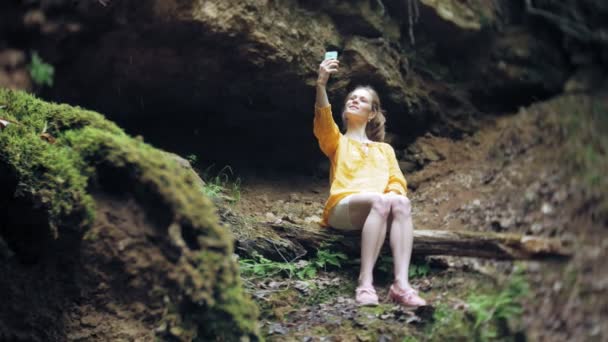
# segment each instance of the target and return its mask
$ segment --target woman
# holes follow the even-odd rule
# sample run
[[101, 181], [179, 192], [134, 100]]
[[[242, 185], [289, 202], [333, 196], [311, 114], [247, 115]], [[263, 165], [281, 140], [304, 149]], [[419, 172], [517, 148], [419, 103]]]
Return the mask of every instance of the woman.
[[409, 284], [408, 271], [413, 241], [413, 227], [410, 209], [410, 202], [406, 195], [407, 183], [398, 165], [394, 151], [390, 145], [383, 142], [385, 120], [377, 93], [371, 87], [358, 87], [347, 96], [342, 116], [347, 131], [342, 135], [333, 119], [326, 91], [326, 85], [330, 75], [338, 71], [339, 61], [335, 59], [324, 60], [320, 65], [317, 84], [314, 125], [314, 133], [323, 152], [331, 161], [330, 179], [331, 183], [330, 195], [325, 206], [322, 225], [347, 230], [361, 230], [361, 266], [356, 293], [356, 300], [359, 305], [378, 305], [378, 297], [373, 286], [373, 269], [388, 231], [393, 255], [395, 279], [389, 290], [389, 298], [396, 302], [405, 306], [422, 306], [427, 304]]

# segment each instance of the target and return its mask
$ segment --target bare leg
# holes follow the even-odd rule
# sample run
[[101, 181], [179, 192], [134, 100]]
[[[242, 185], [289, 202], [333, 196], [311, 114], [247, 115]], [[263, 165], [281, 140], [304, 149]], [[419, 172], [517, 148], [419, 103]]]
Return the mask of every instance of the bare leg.
[[409, 266], [411, 257], [413, 242], [413, 225], [411, 215], [411, 205], [408, 197], [397, 195], [390, 195], [392, 221], [390, 229], [390, 241], [394, 262], [395, 283], [399, 288], [404, 289], [410, 288], [408, 276]]
[[381, 194], [373, 193], [363, 193], [352, 196], [349, 202], [349, 211], [351, 219], [351, 223], [355, 226], [362, 227], [361, 254], [361, 268], [359, 278], [359, 287], [372, 287], [373, 281], [373, 269], [386, 236], [387, 222], [388, 215], [390, 211], [390, 204], [387, 197]]

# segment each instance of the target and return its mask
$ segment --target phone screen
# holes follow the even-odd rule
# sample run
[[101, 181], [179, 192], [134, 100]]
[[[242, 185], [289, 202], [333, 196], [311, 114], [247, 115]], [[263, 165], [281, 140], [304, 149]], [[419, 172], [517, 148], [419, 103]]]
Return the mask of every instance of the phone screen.
[[338, 55], [338, 52], [336, 51], [327, 51], [325, 54], [325, 60], [330, 59], [337, 59]]

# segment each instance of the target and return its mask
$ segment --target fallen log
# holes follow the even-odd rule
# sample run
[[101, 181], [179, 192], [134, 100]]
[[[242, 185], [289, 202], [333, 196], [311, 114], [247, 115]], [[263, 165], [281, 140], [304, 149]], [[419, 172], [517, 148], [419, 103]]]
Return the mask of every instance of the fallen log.
[[[555, 239], [517, 234], [504, 234], [489, 232], [426, 230], [414, 230], [413, 254], [421, 256], [434, 255], [444, 255], [485, 258], [504, 260], [556, 258], [566, 258], [572, 255], [572, 250], [565, 242]], [[360, 238], [358, 233], [347, 233], [333, 229], [310, 226], [303, 226], [283, 221], [279, 223], [268, 223], [258, 225], [255, 230], [259, 232], [266, 231], [265, 236], [259, 239], [250, 237], [241, 239], [237, 236], [237, 248], [249, 255], [253, 250], [268, 257], [285, 259], [289, 260], [300, 257], [309, 252], [313, 252], [327, 244], [331, 244], [332, 248], [340, 250], [349, 255], [358, 256], [360, 252]], [[388, 248], [388, 240], [383, 248]], [[273, 234], [278, 238], [271, 238]]]

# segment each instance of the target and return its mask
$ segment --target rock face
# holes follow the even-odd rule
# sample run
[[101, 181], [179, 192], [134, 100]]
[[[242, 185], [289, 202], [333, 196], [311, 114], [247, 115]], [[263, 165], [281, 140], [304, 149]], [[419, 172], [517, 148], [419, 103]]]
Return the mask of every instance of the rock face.
[[326, 48], [339, 51], [341, 70], [329, 83], [330, 97], [338, 119], [343, 96], [357, 84], [370, 84], [377, 89], [388, 112], [388, 130], [401, 137], [402, 147], [428, 131], [442, 135], [457, 136], [475, 129], [477, 120], [483, 111], [502, 112], [560, 92], [569, 74], [569, 61], [561, 43], [562, 34], [558, 27], [538, 25], [540, 18], [527, 15], [523, 5], [502, 1], [411, 0], [303, 1], [292, 0], [200, 1], [195, 0], [111, 1], [72, 2], [60, 0], [15, 6], [3, 4], [3, 23], [0, 40], [8, 48], [36, 48], [56, 69], [55, 87], [41, 91], [46, 98], [82, 105], [101, 111], [132, 133], [140, 134], [155, 144], [182, 154], [198, 154], [200, 160], [259, 170], [286, 167], [306, 170], [315, 166], [322, 157], [311, 133], [314, 86], [318, 65]]

